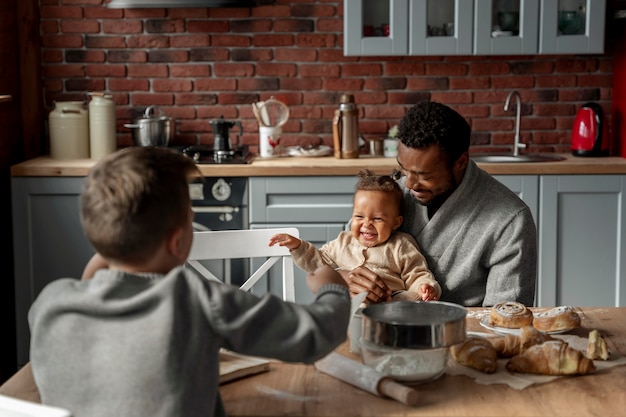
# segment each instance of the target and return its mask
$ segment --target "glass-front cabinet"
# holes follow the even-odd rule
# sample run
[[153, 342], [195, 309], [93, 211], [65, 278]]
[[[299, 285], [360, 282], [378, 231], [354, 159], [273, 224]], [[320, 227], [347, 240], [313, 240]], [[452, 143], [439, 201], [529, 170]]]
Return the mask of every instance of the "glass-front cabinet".
[[344, 51], [346, 56], [371, 55], [504, 55], [539, 54], [603, 53], [606, 0], [345, 0], [344, 5]]
[[539, 47], [539, 53], [544, 54], [596, 53], [603, 53], [604, 49], [605, 15], [606, 0], [542, 0], [542, 8]]

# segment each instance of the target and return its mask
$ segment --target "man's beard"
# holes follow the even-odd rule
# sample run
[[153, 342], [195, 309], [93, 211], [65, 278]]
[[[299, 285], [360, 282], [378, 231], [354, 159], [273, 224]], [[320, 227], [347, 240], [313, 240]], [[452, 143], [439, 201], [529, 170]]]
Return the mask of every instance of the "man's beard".
[[449, 181], [449, 185], [444, 192], [437, 195], [428, 201], [424, 202], [418, 199], [417, 200], [419, 204], [425, 207], [432, 207], [439, 208], [450, 196], [456, 189], [458, 185], [453, 175], [450, 175]]

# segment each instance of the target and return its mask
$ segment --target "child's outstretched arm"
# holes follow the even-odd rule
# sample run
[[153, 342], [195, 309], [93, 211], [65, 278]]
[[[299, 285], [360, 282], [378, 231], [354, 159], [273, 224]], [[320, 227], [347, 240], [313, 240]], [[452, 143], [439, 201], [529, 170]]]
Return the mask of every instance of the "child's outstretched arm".
[[346, 282], [339, 273], [332, 268], [328, 266], [322, 266], [314, 271], [307, 274], [307, 285], [311, 291], [315, 294], [319, 291], [319, 289], [325, 285], [330, 284], [337, 284], [342, 286], [347, 287], [347, 283]]
[[288, 234], [275, 234], [270, 238], [269, 245], [270, 246], [277, 244], [280, 246], [285, 246], [290, 250], [294, 250], [298, 248], [301, 244], [301, 240], [295, 237]]

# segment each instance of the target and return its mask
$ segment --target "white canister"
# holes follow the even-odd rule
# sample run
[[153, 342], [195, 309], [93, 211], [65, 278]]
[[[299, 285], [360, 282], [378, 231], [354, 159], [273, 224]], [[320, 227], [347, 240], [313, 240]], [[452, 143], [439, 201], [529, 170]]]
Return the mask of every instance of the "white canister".
[[259, 126], [259, 137], [260, 143], [259, 148], [261, 157], [270, 157], [279, 156], [281, 152], [280, 142], [282, 134], [282, 127], [278, 126]]
[[383, 149], [383, 153], [385, 157], [390, 157], [394, 158], [397, 157], [398, 148], [398, 144], [399, 140], [395, 138], [385, 138], [384, 141]]
[[107, 95], [102, 93], [89, 93], [92, 97], [89, 103], [89, 121], [90, 143], [90, 159], [99, 159], [106, 155], [115, 152], [117, 148], [116, 127], [116, 113], [115, 104], [111, 95]]
[[90, 156], [89, 130], [88, 113], [83, 101], [70, 101], [68, 102], [54, 102], [55, 108], [50, 112], [49, 117], [50, 153], [50, 157], [54, 159], [84, 159]]

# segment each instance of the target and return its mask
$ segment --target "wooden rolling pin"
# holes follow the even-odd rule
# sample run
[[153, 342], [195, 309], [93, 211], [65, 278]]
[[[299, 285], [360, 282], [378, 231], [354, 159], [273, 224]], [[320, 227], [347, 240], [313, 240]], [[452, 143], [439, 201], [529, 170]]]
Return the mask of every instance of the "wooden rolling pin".
[[333, 352], [315, 363], [315, 367], [322, 372], [378, 396], [392, 398], [406, 405], [413, 406], [417, 404], [418, 400], [418, 392], [414, 389], [396, 382], [372, 368], [352, 360], [342, 355]]

